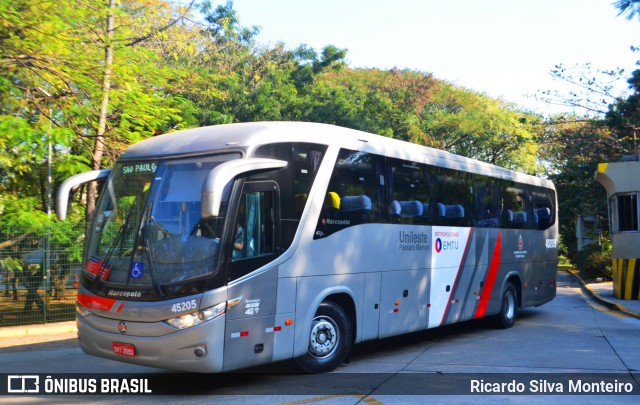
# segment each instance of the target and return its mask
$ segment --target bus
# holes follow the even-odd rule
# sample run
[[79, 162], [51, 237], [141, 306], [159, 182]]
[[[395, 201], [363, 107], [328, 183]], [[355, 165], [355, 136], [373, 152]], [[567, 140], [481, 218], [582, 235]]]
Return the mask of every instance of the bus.
[[112, 168], [78, 174], [67, 179], [57, 191], [57, 216], [64, 220], [71, 190], [83, 183], [99, 180], [103, 182], [87, 237], [76, 306], [79, 345], [89, 355], [154, 367], [193, 372], [222, 372], [293, 358], [302, 371], [310, 373], [330, 372], [344, 362], [354, 344], [490, 316], [501, 329], [513, 326], [519, 309], [543, 304], [555, 298], [558, 243], [557, 198], [552, 182], [432, 148], [341, 127], [317, 123], [261, 122], [220, 125], [179, 131], [144, 140], [127, 148]]

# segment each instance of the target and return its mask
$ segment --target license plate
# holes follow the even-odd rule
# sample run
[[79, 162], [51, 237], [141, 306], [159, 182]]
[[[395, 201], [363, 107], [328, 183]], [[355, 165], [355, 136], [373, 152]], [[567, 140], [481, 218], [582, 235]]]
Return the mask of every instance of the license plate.
[[121, 343], [117, 342], [113, 342], [112, 344], [113, 352], [120, 355], [132, 357], [135, 356], [135, 346], [131, 344]]

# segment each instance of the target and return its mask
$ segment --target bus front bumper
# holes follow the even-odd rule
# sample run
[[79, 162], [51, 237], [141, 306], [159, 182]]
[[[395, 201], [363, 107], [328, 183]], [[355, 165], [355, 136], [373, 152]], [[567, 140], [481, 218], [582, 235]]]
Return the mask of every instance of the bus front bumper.
[[225, 316], [223, 315], [199, 325], [164, 335], [151, 337], [141, 336], [134, 336], [103, 331], [94, 327], [87, 319], [78, 317], [77, 322], [79, 345], [84, 352], [91, 355], [129, 363], [159, 368], [192, 372], [220, 372], [223, 367]]

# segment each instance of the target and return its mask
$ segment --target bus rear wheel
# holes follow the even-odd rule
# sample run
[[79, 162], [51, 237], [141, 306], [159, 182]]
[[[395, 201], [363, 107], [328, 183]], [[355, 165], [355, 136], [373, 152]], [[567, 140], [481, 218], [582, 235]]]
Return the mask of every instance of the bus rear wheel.
[[512, 327], [515, 323], [518, 306], [518, 300], [516, 288], [510, 281], [505, 287], [502, 296], [500, 312], [495, 317], [495, 323], [498, 328], [505, 329]]
[[296, 359], [297, 365], [304, 371], [308, 373], [319, 373], [331, 371], [338, 367], [346, 358], [350, 350], [353, 339], [353, 334], [351, 324], [348, 316], [342, 307], [330, 301], [326, 301], [320, 305], [313, 319], [309, 333], [309, 343], [307, 353]]

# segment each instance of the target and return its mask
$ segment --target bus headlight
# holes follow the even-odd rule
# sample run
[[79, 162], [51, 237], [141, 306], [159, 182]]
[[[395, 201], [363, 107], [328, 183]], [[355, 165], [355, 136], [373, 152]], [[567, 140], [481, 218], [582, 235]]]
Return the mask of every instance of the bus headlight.
[[79, 317], [83, 318], [91, 314], [91, 312], [86, 308], [78, 302], [76, 300], [76, 312]]
[[186, 329], [200, 324], [215, 318], [225, 313], [226, 309], [226, 301], [215, 306], [195, 312], [182, 315], [178, 317], [166, 320], [166, 323], [178, 329]]

